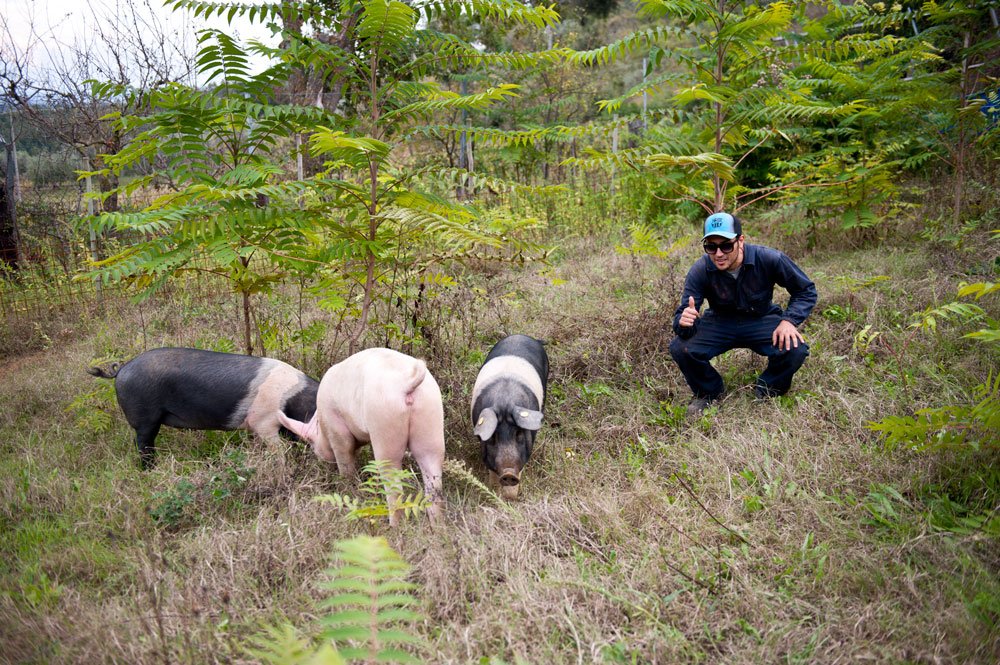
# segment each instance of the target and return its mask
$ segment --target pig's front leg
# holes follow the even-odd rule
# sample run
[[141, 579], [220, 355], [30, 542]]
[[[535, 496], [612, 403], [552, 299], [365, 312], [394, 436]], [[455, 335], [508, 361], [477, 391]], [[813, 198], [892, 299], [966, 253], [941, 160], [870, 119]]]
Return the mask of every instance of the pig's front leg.
[[320, 421], [324, 436], [313, 442], [314, 451], [316, 455], [327, 461], [336, 461], [340, 475], [353, 481], [357, 476], [356, 451], [359, 445], [343, 418], [336, 414], [332, 414], [330, 418]]

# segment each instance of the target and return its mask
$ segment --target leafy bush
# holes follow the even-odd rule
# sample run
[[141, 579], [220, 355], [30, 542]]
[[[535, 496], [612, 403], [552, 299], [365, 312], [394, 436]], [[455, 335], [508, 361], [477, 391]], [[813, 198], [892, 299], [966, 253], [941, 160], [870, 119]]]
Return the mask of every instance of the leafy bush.
[[[956, 404], [918, 410], [913, 416], [890, 416], [867, 425], [869, 429], [882, 433], [888, 448], [907, 446], [916, 451], [938, 450], [947, 448], [974, 449], [1000, 446], [1000, 371], [991, 371], [984, 383], [975, 386], [972, 392], [973, 400], [968, 404]], [[986, 320], [988, 326], [965, 336], [987, 344], [1000, 342], [1000, 322], [987, 316], [982, 308], [972, 304], [953, 302], [934, 308], [929, 308], [919, 315], [913, 325], [914, 331], [925, 330], [937, 332], [937, 320], [963, 319], [967, 322]], [[963, 286], [958, 292], [959, 297], [973, 295], [978, 300], [999, 290], [1000, 285], [983, 283]], [[901, 370], [903, 358], [897, 357]]]

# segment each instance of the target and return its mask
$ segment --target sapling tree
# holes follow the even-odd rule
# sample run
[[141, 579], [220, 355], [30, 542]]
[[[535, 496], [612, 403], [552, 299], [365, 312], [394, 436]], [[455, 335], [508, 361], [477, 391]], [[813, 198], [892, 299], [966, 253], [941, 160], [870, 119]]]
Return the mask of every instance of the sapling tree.
[[[707, 212], [723, 209], [737, 211], [759, 201], [777, 196], [798, 197], [805, 191], [851, 187], [867, 176], [870, 158], [851, 173], [836, 169], [838, 148], [853, 161], [857, 146], [838, 146], [840, 132], [863, 134], [874, 144], [884, 140], [872, 127], [896, 112], [900, 87], [891, 83], [927, 50], [900, 38], [887, 37], [877, 28], [889, 20], [873, 16], [868, 7], [844, 8], [832, 3], [826, 8], [839, 32], [805, 13], [806, 3], [792, 2], [757, 3], [740, 0], [642, 0], [639, 12], [658, 21], [654, 26], [601, 49], [573, 56], [585, 65], [646, 53], [649, 64], [643, 81], [620, 96], [601, 103], [606, 110], [616, 111], [628, 100], [648, 91], [665, 94], [669, 98], [650, 113], [655, 118], [642, 144], [634, 149], [589, 156], [583, 163], [620, 165], [654, 173], [660, 178], [657, 195], [673, 201], [695, 204]], [[877, 198], [877, 183], [853, 196]], [[843, 27], [848, 20], [861, 26], [850, 32]], [[881, 114], [879, 110], [887, 99], [895, 102]], [[913, 51], [903, 54], [904, 43]]]
[[[283, 249], [294, 249], [288, 231], [308, 224], [295, 198], [304, 190], [301, 184], [281, 180], [283, 154], [275, 148], [298, 129], [323, 119], [324, 111], [310, 107], [269, 105], [269, 94], [288, 77], [289, 68], [278, 65], [258, 74], [251, 74], [248, 55], [231, 37], [219, 31], [201, 32], [197, 66], [208, 87], [169, 84], [141, 94], [151, 112], [141, 115], [109, 114], [114, 125], [134, 137], [121, 151], [104, 156], [107, 167], [97, 172], [121, 174], [138, 164], [155, 163], [161, 168], [129, 179], [117, 189], [128, 194], [144, 187], [161, 193], [141, 211], [106, 214], [91, 222], [102, 230], [126, 231], [143, 239], [95, 265], [101, 278], [111, 280], [128, 279], [145, 292], [151, 292], [184, 271], [206, 271], [228, 279], [242, 299], [244, 351], [253, 354], [251, 296], [268, 291], [285, 273], [288, 266], [279, 259]], [[137, 91], [106, 83], [93, 84], [102, 96], [132, 96]]]
[[[1000, 125], [996, 109], [1000, 104], [1000, 87], [996, 84], [1000, 73], [1000, 28], [997, 24], [997, 8], [989, 3], [973, 3], [954, 0], [925, 2], [918, 19], [912, 21], [913, 38], [934, 44], [943, 53], [937, 77], [947, 86], [932, 98], [932, 113], [921, 114], [918, 118], [932, 140], [927, 142], [937, 156], [951, 168], [953, 183], [951, 224], [955, 227], [960, 225], [965, 204], [965, 188], [970, 176], [981, 170], [977, 164], [995, 162], [1000, 148]], [[985, 112], [988, 107], [993, 109], [991, 115]]]
[[[151, 115], [116, 118], [119, 125], [142, 130], [137, 139], [109, 159], [109, 168], [118, 172], [144, 160], [166, 158], [162, 176], [169, 190], [141, 212], [117, 215], [107, 221], [118, 229], [145, 232], [149, 238], [101, 264], [101, 273], [110, 278], [130, 278], [152, 289], [184, 270], [207, 270], [228, 276], [244, 300], [244, 344], [252, 349], [250, 295], [265, 292], [291, 272], [310, 278], [324, 305], [355, 321], [349, 337], [350, 352], [358, 349], [376, 303], [399, 295], [408, 280], [434, 284], [446, 279], [437, 273], [455, 259], [539, 256], [541, 249], [523, 239], [522, 231], [534, 222], [486, 215], [477, 207], [435, 194], [433, 184], [443, 176], [438, 169], [420, 167], [408, 152], [413, 137], [428, 133], [420, 128], [440, 112], [486, 108], [515, 94], [514, 86], [504, 83], [463, 95], [449, 91], [429, 76], [440, 65], [531, 67], [542, 60], [531, 54], [489, 54], [452, 35], [431, 30], [418, 21], [417, 6], [426, 16], [463, 14], [499, 24], [545, 27], [558, 19], [553, 11], [504, 0], [429, 2], [414, 6], [387, 0], [331, 4], [318, 2], [253, 5], [177, 0], [172, 6], [192, 10], [198, 16], [241, 17], [296, 29], [284, 31], [278, 48], [256, 43], [243, 46], [221, 31], [203, 31], [197, 65], [212, 88], [165, 87], [150, 94]], [[338, 108], [278, 104], [274, 98], [292, 77], [304, 71], [337, 89]], [[316, 174], [293, 179], [285, 166], [296, 135], [307, 137], [306, 146], [323, 165]], [[442, 174], [470, 187], [484, 182], [497, 189], [516, 185], [458, 169]], [[250, 55], [265, 56], [272, 64], [260, 74], [249, 70]], [[154, 184], [153, 177], [128, 182], [129, 189]], [[316, 38], [314, 34], [344, 36], [335, 40]]]

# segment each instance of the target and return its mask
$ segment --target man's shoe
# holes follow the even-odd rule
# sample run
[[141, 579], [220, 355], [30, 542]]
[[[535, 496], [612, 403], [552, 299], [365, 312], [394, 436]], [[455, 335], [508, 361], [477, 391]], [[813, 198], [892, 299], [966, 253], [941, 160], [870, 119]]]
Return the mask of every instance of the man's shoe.
[[686, 414], [688, 418], [698, 418], [702, 416], [704, 411], [714, 402], [708, 398], [694, 397], [688, 405]]
[[759, 384], [756, 385], [754, 390], [755, 394], [755, 399], [759, 401], [765, 401], [783, 394]]

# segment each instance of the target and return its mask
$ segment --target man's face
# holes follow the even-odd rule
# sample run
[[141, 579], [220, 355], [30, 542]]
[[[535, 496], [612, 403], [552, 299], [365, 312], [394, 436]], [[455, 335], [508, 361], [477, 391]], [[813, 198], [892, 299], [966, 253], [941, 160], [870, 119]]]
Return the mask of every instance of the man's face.
[[742, 254], [742, 235], [730, 240], [720, 236], [709, 236], [703, 240], [703, 245], [706, 251], [715, 265], [720, 270], [728, 270], [734, 267], [741, 258]]

